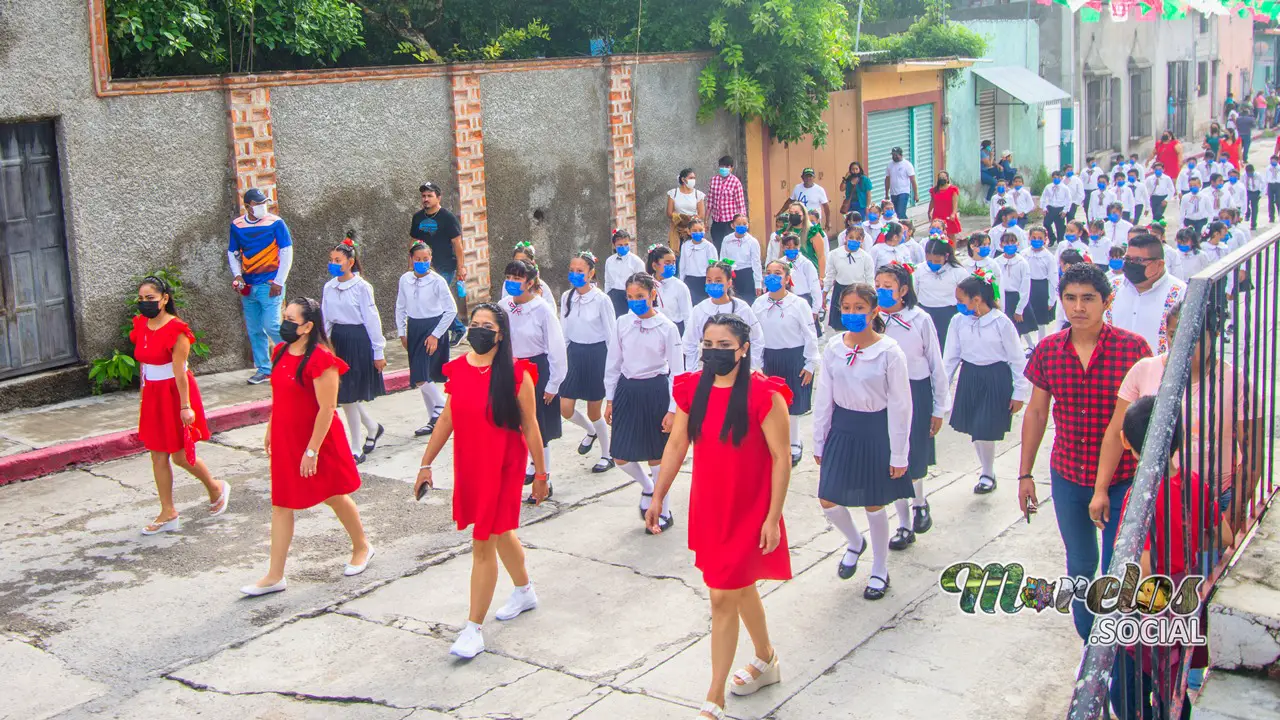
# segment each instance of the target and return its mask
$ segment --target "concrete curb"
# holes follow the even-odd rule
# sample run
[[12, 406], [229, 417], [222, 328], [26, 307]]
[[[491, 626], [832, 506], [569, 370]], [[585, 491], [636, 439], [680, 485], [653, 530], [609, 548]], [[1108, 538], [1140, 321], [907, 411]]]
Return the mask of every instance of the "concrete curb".
[[[59, 444], [23, 453], [0, 457], [0, 486], [58, 472], [75, 466], [117, 459], [146, 451], [135, 430], [125, 430]], [[260, 400], [221, 408], [208, 412], [206, 419], [211, 433], [224, 432], [246, 426], [266, 422], [270, 414], [270, 400]], [[409, 388], [409, 372], [406, 368], [384, 375], [384, 385], [388, 393], [403, 391]]]

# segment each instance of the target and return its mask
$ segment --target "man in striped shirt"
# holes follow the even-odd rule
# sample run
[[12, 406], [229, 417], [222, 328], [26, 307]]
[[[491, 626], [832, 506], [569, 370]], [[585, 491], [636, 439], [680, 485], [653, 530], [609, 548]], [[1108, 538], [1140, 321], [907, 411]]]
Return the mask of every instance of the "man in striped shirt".
[[247, 382], [255, 385], [267, 381], [271, 373], [270, 349], [281, 342], [279, 331], [282, 312], [284, 285], [291, 267], [293, 250], [290, 233], [283, 219], [269, 211], [268, 197], [260, 190], [252, 187], [243, 195], [245, 213], [233, 220], [230, 227], [227, 257], [234, 278], [232, 285], [240, 294], [256, 372]]

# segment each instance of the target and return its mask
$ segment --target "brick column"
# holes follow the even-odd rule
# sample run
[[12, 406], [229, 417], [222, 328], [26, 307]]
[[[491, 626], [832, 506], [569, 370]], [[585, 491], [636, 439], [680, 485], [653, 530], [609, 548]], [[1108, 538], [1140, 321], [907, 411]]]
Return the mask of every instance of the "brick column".
[[278, 200], [276, 194], [276, 164], [274, 152], [269, 89], [263, 87], [252, 89], [232, 89], [227, 91], [227, 96], [234, 170], [236, 179], [238, 197], [250, 188], [255, 187], [267, 194], [271, 210], [278, 213]]
[[634, 162], [634, 135], [632, 117], [632, 66], [614, 56], [608, 61], [609, 87], [609, 150], [608, 154], [610, 170], [612, 223], [615, 229], [624, 229], [635, 235], [637, 219]]
[[479, 76], [472, 74], [451, 74], [455, 140], [454, 151], [454, 166], [459, 195], [457, 214], [463, 237], [464, 257], [458, 260], [467, 270], [468, 300], [489, 300], [490, 272], [487, 219], [486, 182], [485, 184], [482, 114]]

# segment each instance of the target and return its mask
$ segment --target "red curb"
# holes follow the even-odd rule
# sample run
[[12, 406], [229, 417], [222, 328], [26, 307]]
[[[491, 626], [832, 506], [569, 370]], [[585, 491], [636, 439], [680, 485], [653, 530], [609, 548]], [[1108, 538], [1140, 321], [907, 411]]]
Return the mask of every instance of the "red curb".
[[[23, 453], [0, 457], [0, 486], [58, 472], [75, 466], [110, 461], [145, 451], [135, 430], [125, 430], [63, 443]], [[268, 421], [271, 400], [260, 400], [216, 409], [207, 414], [206, 420], [211, 432], [218, 433]], [[409, 371], [405, 369], [384, 375], [384, 385], [388, 393], [409, 389]]]

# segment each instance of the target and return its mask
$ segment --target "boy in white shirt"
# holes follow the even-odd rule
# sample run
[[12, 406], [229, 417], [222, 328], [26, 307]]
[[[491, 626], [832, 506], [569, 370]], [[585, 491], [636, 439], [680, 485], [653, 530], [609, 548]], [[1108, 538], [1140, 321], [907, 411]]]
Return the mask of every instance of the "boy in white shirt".
[[1122, 218], [1123, 206], [1121, 202], [1113, 202], [1108, 208], [1108, 215], [1103, 227], [1103, 237], [1099, 242], [1098, 253], [1101, 258], [1107, 256], [1111, 247], [1127, 244], [1129, 230], [1134, 224]]
[[1274, 223], [1276, 219], [1276, 212], [1280, 205], [1280, 155], [1273, 155], [1270, 159], [1268, 165], [1263, 174], [1263, 181], [1266, 186], [1267, 202], [1269, 222]]
[[1216, 162], [1209, 162], [1208, 171], [1209, 175], [1217, 174], [1221, 175], [1225, 178], [1228, 174], [1230, 170], [1235, 169], [1230, 160], [1230, 155], [1224, 151], [1219, 156]]
[[1080, 176], [1074, 172], [1073, 164], [1067, 164], [1063, 166], [1063, 184], [1067, 186], [1071, 193], [1071, 204], [1066, 213], [1066, 220], [1074, 220], [1078, 209], [1085, 204], [1085, 185]]
[[1243, 178], [1246, 189], [1246, 203], [1247, 213], [1245, 219], [1249, 221], [1251, 231], [1257, 231], [1256, 227], [1262, 194], [1265, 189], [1265, 183], [1261, 175], [1252, 164], [1246, 164], [1245, 171]]
[[1198, 176], [1191, 176], [1189, 180], [1189, 189], [1181, 198], [1181, 215], [1184, 225], [1193, 227], [1197, 233], [1202, 234], [1211, 213], [1212, 203], [1207, 194], [1201, 192], [1201, 182]]
[[1107, 177], [1099, 174], [1095, 189], [1090, 196], [1086, 211], [1086, 219], [1091, 222], [1097, 220], [1104, 220], [1107, 213], [1107, 207], [1117, 199], [1108, 187]]
[[1008, 207], [1014, 207], [1014, 197], [1009, 191], [1006, 183], [1002, 180], [998, 180], [995, 194], [993, 194], [989, 202], [990, 223], [994, 225], [1001, 209]]
[[1024, 178], [1020, 175], [1016, 175], [1013, 180], [1013, 185], [1012, 194], [1014, 207], [1018, 213], [1017, 223], [1019, 227], [1024, 227], [1026, 223], [1026, 214], [1035, 209], [1035, 201], [1029, 189], [1025, 187]]
[[1224, 179], [1221, 175], [1215, 173], [1210, 176], [1210, 186], [1208, 190], [1202, 194], [1206, 195], [1210, 203], [1209, 207], [1210, 217], [1215, 217], [1221, 209], [1234, 206], [1234, 200], [1230, 192], [1226, 190], [1225, 186]]
[[1183, 195], [1187, 194], [1190, 190], [1190, 181], [1193, 177], [1203, 183], [1205, 178], [1196, 158], [1192, 158], [1187, 160], [1184, 166], [1178, 175], [1176, 184], [1178, 192]]
[[1237, 170], [1233, 169], [1227, 173], [1227, 182], [1226, 189], [1232, 197], [1232, 207], [1245, 211], [1248, 207], [1248, 202], [1246, 184], [1242, 182], [1240, 177], [1241, 173]]
[[1116, 173], [1113, 179], [1114, 183], [1112, 191], [1113, 197], [1112, 202], [1120, 202], [1122, 206], [1122, 214], [1125, 219], [1132, 221], [1132, 215], [1134, 208], [1134, 200], [1131, 188], [1128, 187], [1125, 173], [1122, 171]]
[[1027, 232], [1017, 225], [1017, 211], [1012, 208], [1006, 208], [998, 215], [996, 225], [992, 227], [988, 233], [992, 241], [993, 247], [997, 250], [1006, 243], [1006, 236], [1013, 242], [1018, 245], [1019, 250], [1027, 248]]
[[1056, 244], [1064, 231], [1067, 209], [1072, 206], [1072, 192], [1068, 185], [1063, 183], [1061, 172], [1055, 170], [1051, 175], [1050, 184], [1046, 185], [1041, 195], [1039, 203], [1045, 214], [1044, 223], [1051, 244]]
[[1177, 191], [1171, 178], [1166, 173], [1162, 162], [1156, 161], [1152, 167], [1152, 175], [1146, 179], [1145, 184], [1154, 222], [1160, 222], [1163, 218], [1166, 205], [1169, 199], [1175, 195]]
[[1146, 184], [1139, 179], [1139, 170], [1132, 168], [1127, 171], [1127, 178], [1126, 187], [1130, 192], [1133, 198], [1134, 208], [1131, 220], [1135, 225], [1141, 223], [1143, 215], [1150, 202]]

